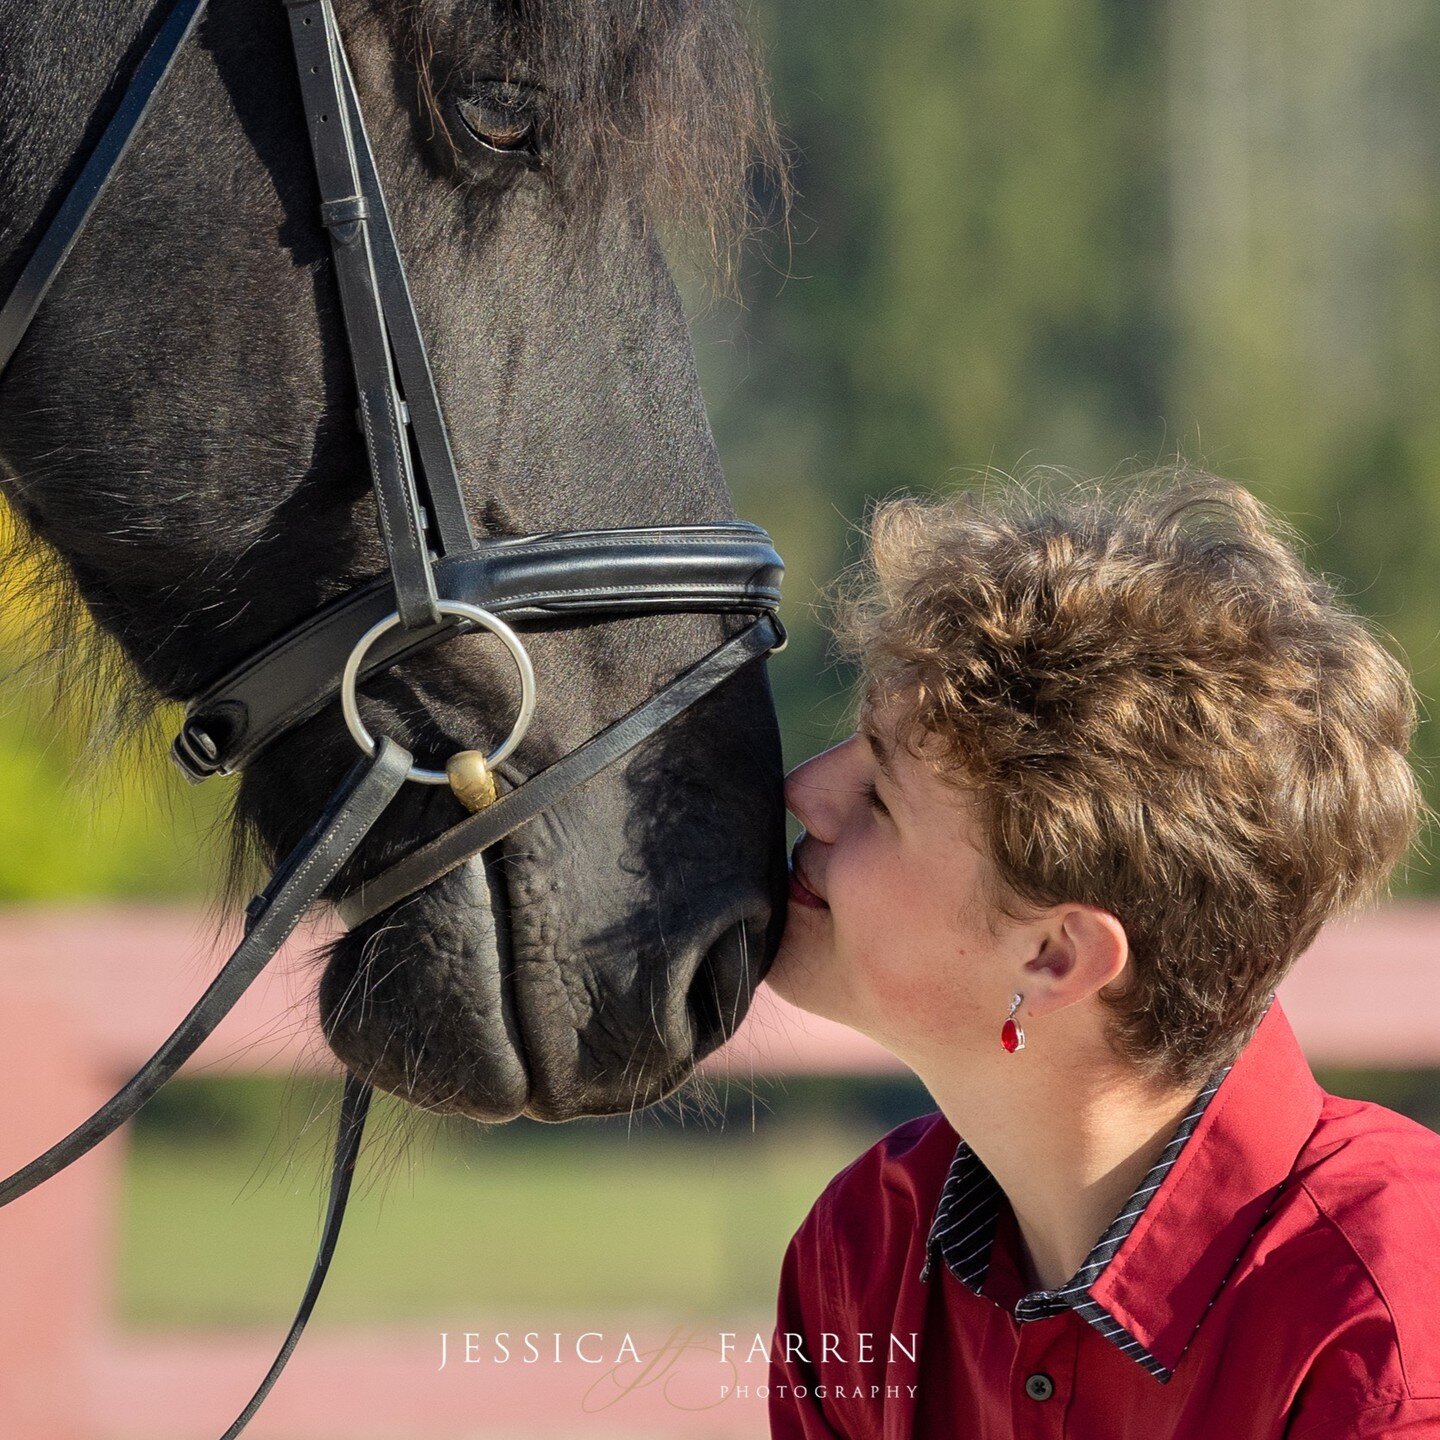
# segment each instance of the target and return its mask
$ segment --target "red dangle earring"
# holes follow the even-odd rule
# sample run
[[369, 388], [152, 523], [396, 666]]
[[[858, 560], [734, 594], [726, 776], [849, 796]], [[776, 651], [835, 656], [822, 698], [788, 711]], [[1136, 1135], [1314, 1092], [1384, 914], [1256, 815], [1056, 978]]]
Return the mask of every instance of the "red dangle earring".
[[1014, 1017], [1023, 999], [1023, 995], [1018, 993], [1012, 999], [1009, 1014], [1002, 1027], [1001, 1036], [1001, 1044], [1006, 1051], [1012, 1053], [1022, 1050], [1025, 1046], [1025, 1036], [1023, 1028], [1017, 1023]]

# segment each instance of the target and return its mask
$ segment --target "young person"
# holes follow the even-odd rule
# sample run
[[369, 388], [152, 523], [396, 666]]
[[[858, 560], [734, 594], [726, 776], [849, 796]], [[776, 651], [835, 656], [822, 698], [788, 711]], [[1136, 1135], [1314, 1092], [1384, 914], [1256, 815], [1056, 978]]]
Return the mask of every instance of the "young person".
[[786, 800], [805, 829], [793, 850], [790, 919], [768, 982], [784, 999], [873, 1036], [924, 1080], [940, 1110], [896, 1129], [832, 1180], [791, 1242], [783, 1266], [768, 1399], [775, 1440], [1059, 1440], [1440, 1440], [1440, 1136], [1381, 1107], [1327, 1095], [1315, 1082], [1273, 990], [1328, 917], [1379, 892], [1414, 838], [1422, 807], [1408, 758], [1416, 705], [1406, 672], [1296, 557], [1273, 518], [1242, 488], [1193, 472], [1127, 488], [1035, 496], [1014, 485], [945, 503], [893, 502], [875, 515], [869, 561], [841, 608], [840, 634], [862, 671], [859, 733], [790, 774]]

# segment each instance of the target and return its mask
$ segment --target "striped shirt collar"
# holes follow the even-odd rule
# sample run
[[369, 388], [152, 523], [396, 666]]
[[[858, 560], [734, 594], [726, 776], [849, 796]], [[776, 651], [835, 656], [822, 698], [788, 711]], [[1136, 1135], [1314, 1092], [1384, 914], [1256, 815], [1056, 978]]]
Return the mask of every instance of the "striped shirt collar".
[[[1014, 1314], [1020, 1324], [1047, 1318], [1071, 1309], [1164, 1384], [1172, 1374], [1090, 1293], [1168, 1174], [1232, 1066], [1228, 1064], [1211, 1076], [1199, 1093], [1159, 1157], [1072, 1278], [1057, 1290], [1030, 1292], [1017, 1303]], [[944, 1183], [926, 1245], [926, 1258], [920, 1279], [927, 1280], [937, 1249], [951, 1273], [977, 1295], [982, 1293], [1004, 1197], [1002, 1188], [979, 1158], [961, 1138]]]

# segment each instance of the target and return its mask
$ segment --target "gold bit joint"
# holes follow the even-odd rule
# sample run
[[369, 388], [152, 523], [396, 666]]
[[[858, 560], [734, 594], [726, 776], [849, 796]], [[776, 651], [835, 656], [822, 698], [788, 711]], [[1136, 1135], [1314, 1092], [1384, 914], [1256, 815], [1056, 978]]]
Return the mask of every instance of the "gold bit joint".
[[497, 797], [497, 789], [494, 776], [483, 753], [475, 750], [464, 750], [453, 755], [446, 764], [446, 774], [453, 793], [470, 812], [478, 812], [493, 803]]

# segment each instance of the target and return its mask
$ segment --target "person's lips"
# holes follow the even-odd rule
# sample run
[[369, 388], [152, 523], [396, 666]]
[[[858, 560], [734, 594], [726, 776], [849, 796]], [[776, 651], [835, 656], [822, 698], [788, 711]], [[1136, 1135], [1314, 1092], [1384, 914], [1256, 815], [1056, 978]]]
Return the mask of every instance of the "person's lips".
[[829, 909], [828, 903], [807, 884], [796, 851], [791, 852], [789, 874], [789, 897], [792, 902], [812, 909]]

